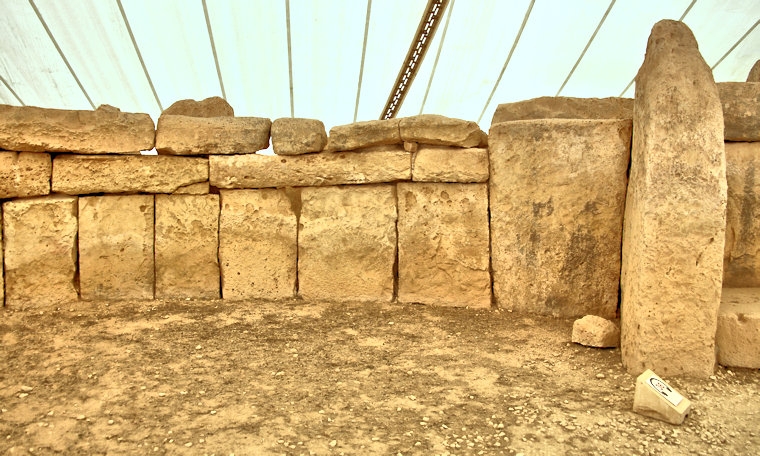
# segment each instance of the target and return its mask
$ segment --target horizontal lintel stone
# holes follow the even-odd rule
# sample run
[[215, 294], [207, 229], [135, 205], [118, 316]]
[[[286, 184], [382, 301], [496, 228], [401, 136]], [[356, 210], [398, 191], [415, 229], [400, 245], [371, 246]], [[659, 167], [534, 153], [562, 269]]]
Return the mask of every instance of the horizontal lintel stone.
[[422, 144], [464, 147], [475, 147], [487, 145], [487, 136], [479, 127], [477, 123], [433, 114], [420, 115], [399, 119], [399, 127], [401, 138], [404, 142], [416, 142]]
[[413, 157], [412, 180], [416, 182], [441, 182], [464, 183], [478, 183], [487, 182], [489, 177], [489, 169], [488, 150], [484, 148], [460, 148], [444, 146], [428, 146], [422, 145]]
[[250, 117], [196, 117], [176, 115], [162, 115], [159, 120], [156, 135], [156, 148], [159, 154], [174, 155], [207, 155], [220, 154], [224, 155], [254, 153], [259, 150], [266, 149], [269, 145], [271, 120], [266, 118]]
[[563, 119], [632, 119], [633, 113], [633, 99], [616, 97], [598, 98], [554, 97], [547, 96], [510, 103], [499, 104], [492, 119], [492, 125], [508, 121], [546, 119], [552, 118]]
[[148, 114], [122, 112], [116, 108], [104, 104], [94, 111], [80, 110], [65, 110], [23, 106], [0, 105], [0, 149], [16, 151], [41, 152], [68, 152], [86, 154], [102, 154], [106, 153], [137, 154], [142, 150], [150, 150], [154, 147], [155, 131], [153, 121]]
[[232, 189], [237, 188], [263, 188], [297, 186], [320, 186], [350, 184], [363, 184], [405, 181], [411, 180], [411, 155], [400, 146], [368, 152], [349, 152], [310, 154], [295, 156], [272, 156], [253, 154], [247, 155], [209, 156], [210, 179], [211, 185], [218, 188]]
[[376, 120], [360, 122], [338, 126], [331, 128], [328, 142], [326, 149], [332, 152], [353, 150], [376, 146], [396, 144], [402, 143], [399, 127], [399, 119], [389, 119], [385, 120]]
[[52, 186], [53, 192], [75, 195], [80, 194], [107, 193], [171, 193], [184, 186], [208, 180], [208, 159], [199, 157], [182, 157], [147, 155], [133, 156], [108, 156], [60, 155], [53, 160], [53, 171]]

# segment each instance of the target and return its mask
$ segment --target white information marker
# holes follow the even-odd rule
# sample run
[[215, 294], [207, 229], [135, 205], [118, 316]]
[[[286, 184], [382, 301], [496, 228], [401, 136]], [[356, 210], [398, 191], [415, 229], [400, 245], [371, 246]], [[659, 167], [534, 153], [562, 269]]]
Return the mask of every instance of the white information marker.
[[637, 377], [633, 408], [633, 411], [642, 415], [657, 419], [673, 424], [679, 425], [683, 422], [691, 407], [691, 401], [684, 397], [649, 369]]

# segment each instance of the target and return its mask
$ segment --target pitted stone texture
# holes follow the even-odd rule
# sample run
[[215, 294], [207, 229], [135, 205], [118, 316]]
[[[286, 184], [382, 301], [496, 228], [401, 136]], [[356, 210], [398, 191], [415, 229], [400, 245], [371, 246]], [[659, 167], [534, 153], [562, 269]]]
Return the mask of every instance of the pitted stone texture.
[[234, 117], [234, 111], [227, 101], [220, 97], [217, 96], [198, 101], [192, 99], [178, 100], [162, 112], [162, 115], [178, 115], [194, 117]]
[[726, 231], [723, 261], [723, 287], [760, 287], [760, 142], [752, 143], [728, 142], [725, 144], [726, 162], [726, 173], [728, 192], [726, 218]]
[[722, 82], [717, 85], [722, 106], [725, 129], [724, 135], [725, 141], [760, 141], [760, 82]]
[[10, 308], [47, 308], [57, 304], [78, 300], [76, 279], [77, 247], [77, 197], [56, 195], [42, 197], [8, 201], [3, 204], [3, 220], [5, 287], [5, 305]]
[[59, 155], [53, 159], [52, 190], [56, 192], [74, 195], [98, 193], [171, 193], [191, 184], [208, 181], [208, 159], [197, 157], [176, 157], [151, 155], [131, 156], [107, 156]]
[[760, 82], [760, 60], [757, 60], [751, 69], [748, 75], [746, 83], [747, 82]]
[[273, 150], [276, 155], [297, 155], [309, 153], [320, 152], [326, 147], [327, 141], [327, 136], [323, 122], [315, 119], [293, 118], [281, 118], [274, 121], [271, 128], [271, 134]]
[[271, 189], [243, 190], [221, 191], [221, 213], [220, 217], [219, 252], [222, 282], [222, 298], [229, 300], [256, 299], [277, 299], [292, 298], [295, 294], [297, 259], [297, 218], [294, 205], [283, 190]]
[[306, 299], [323, 299], [333, 301], [389, 301], [393, 300], [394, 276], [394, 266], [396, 255], [396, 226], [397, 214], [395, 194], [395, 186], [391, 185], [302, 188], [298, 262], [299, 278], [299, 294]]
[[411, 154], [406, 152], [399, 146], [390, 146], [388, 150], [377, 150], [369, 152], [353, 152], [310, 154], [297, 156], [238, 155], [228, 156], [209, 156], [209, 168], [211, 185], [218, 188], [258, 188], [300, 186], [324, 186], [348, 184], [363, 184], [393, 182], [411, 179]]
[[13, 152], [0, 152], [0, 198], [9, 198], [35, 196], [43, 196], [50, 193], [50, 182], [52, 170], [52, 164], [50, 155], [45, 153]]
[[[3, 241], [2, 230], [0, 230], [0, 306], [5, 306], [5, 289], [3, 259], [3, 252], [4, 248], [3, 245]], [[0, 227], [3, 223], [2, 216], [2, 211], [0, 211]]]
[[575, 321], [573, 325], [572, 334], [572, 342], [591, 347], [604, 348], [613, 348], [619, 346], [620, 338], [620, 331], [617, 325], [613, 322], [604, 318], [594, 315], [588, 315]]
[[456, 119], [434, 114], [423, 114], [416, 116], [408, 117], [400, 119], [399, 124], [401, 139], [406, 142], [416, 142], [422, 144], [453, 146], [468, 148], [487, 145], [487, 136], [475, 122]]
[[718, 362], [724, 366], [760, 369], [760, 288], [724, 288], [722, 295], [718, 318], [716, 337], [716, 343], [718, 350]]
[[491, 285], [489, 253], [488, 206], [488, 192], [486, 184], [410, 183], [398, 183], [398, 297], [398, 302], [477, 308], [489, 308], [491, 304]]
[[208, 181], [190, 184], [180, 187], [171, 194], [204, 195], [211, 193], [210, 192], [210, 186]]
[[107, 196], [81, 197], [79, 201], [79, 254], [80, 294], [82, 300], [107, 300], [150, 299], [154, 298], [154, 195], [109, 195]]
[[159, 119], [156, 134], [156, 151], [162, 155], [180, 155], [251, 154], [269, 147], [271, 123], [270, 119], [253, 117], [196, 117], [172, 115], [162, 115]]
[[433, 182], [478, 183], [487, 182], [489, 177], [488, 149], [482, 148], [460, 148], [441, 146], [421, 146], [413, 157], [412, 180], [416, 182]]
[[111, 106], [103, 105], [94, 111], [82, 111], [51, 109], [26, 106], [21, 107], [5, 105], [0, 105], [0, 149], [16, 151], [41, 152], [65, 152], [87, 154], [117, 153], [122, 154], [138, 154], [142, 150], [153, 149], [155, 134], [153, 121], [148, 114], [124, 113]]
[[155, 204], [156, 217], [155, 228], [155, 298], [173, 298], [218, 299], [220, 295], [220, 274], [218, 258], [219, 201], [219, 195], [156, 195]]
[[654, 26], [648, 42], [645, 60], [636, 78], [633, 143], [629, 186], [627, 195], [622, 253], [621, 340], [623, 364], [634, 376], [649, 368], [666, 375], [707, 376], [712, 374], [715, 363], [714, 341], [721, 289], [726, 220], [726, 171], [721, 104], [711, 71], [700, 54], [694, 36], [684, 23], [673, 21], [660, 21]]
[[615, 97], [599, 98], [550, 97], [546, 96], [528, 100], [502, 104], [498, 105], [492, 120], [492, 124], [508, 121], [523, 120], [546, 119], [554, 118], [559, 119], [632, 119], [633, 113], [633, 99]]
[[490, 206], [494, 295], [499, 306], [510, 310], [563, 317], [579, 317], [589, 314], [610, 318], [615, 316], [618, 300], [621, 235], [631, 135], [631, 120], [542, 119], [499, 123], [492, 126], [490, 134]]
[[382, 145], [402, 144], [399, 128], [399, 119], [389, 119], [387, 120], [377, 120], [353, 123], [348, 125], [336, 126], [331, 128], [328, 142], [326, 149], [331, 152], [338, 151], [347, 151]]

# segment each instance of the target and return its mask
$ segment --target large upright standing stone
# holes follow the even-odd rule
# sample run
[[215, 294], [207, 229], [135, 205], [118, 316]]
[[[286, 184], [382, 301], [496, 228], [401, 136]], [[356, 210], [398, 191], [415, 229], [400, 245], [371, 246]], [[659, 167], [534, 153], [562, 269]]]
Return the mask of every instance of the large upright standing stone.
[[154, 295], [154, 195], [108, 195], [80, 198], [79, 215], [80, 293], [83, 300], [153, 299]]
[[3, 227], [6, 306], [13, 308], [42, 308], [48, 306], [77, 300], [76, 278], [77, 246], [77, 197], [55, 195], [43, 197], [21, 199], [4, 202], [3, 207]]
[[653, 27], [648, 43], [645, 60], [636, 77], [632, 160], [625, 215], [622, 266], [621, 340], [623, 363], [632, 374], [639, 374], [648, 368], [668, 376], [677, 375], [706, 376], [712, 374], [715, 363], [715, 337], [721, 292], [726, 206], [726, 171], [721, 104], [711, 71], [700, 54], [695, 37], [684, 23], [672, 21], [661, 21]]

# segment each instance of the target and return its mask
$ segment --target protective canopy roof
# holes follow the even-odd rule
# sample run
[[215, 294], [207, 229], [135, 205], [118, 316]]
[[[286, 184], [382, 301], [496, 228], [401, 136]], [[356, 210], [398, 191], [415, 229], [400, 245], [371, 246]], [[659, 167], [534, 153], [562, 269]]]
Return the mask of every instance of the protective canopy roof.
[[[0, 0], [0, 31], [0, 103], [71, 109], [92, 109], [105, 103], [130, 112], [147, 112], [156, 120], [162, 109], [181, 99], [223, 96], [240, 116], [317, 118], [330, 126], [380, 118], [428, 5], [424, 0]], [[660, 19], [683, 20], [694, 32], [706, 62], [713, 68], [716, 81], [743, 81], [760, 54], [760, 0], [451, 0], [443, 3], [438, 27], [397, 116], [433, 113], [477, 121], [486, 132], [498, 103], [555, 95], [585, 97], [634, 96], [633, 77], [642, 63], [651, 26]]]

